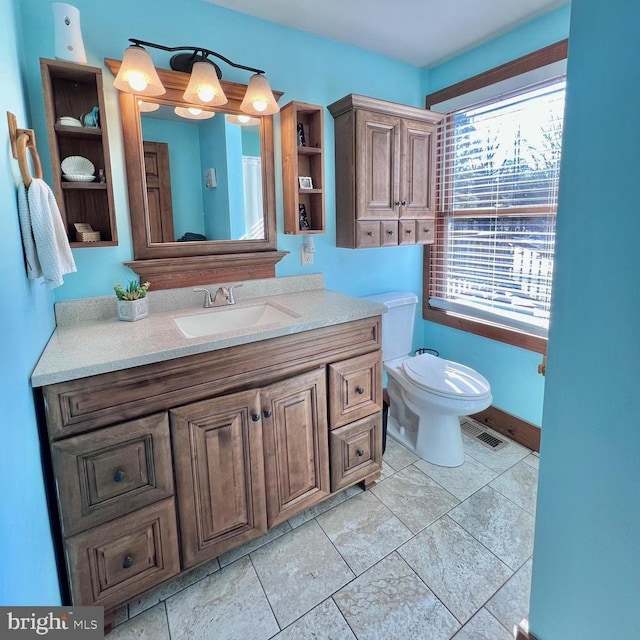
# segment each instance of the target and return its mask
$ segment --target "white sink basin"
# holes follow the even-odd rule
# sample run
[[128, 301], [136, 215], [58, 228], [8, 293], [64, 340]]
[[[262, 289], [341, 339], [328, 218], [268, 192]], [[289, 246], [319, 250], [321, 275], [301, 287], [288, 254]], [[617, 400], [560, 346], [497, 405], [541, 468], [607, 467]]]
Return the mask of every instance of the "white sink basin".
[[299, 314], [268, 302], [254, 305], [232, 306], [218, 308], [188, 316], [176, 317], [172, 319], [186, 338], [193, 338], [240, 331], [253, 328], [259, 329], [271, 325], [276, 325], [300, 316]]

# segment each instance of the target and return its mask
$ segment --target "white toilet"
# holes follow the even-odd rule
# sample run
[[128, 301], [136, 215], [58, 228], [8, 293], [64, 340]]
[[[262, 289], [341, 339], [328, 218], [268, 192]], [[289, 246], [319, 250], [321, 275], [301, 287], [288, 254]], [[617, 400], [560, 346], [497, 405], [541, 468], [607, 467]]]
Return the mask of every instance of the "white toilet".
[[485, 410], [492, 402], [490, 385], [484, 377], [469, 367], [428, 354], [411, 357], [415, 310], [418, 299], [414, 293], [399, 291], [370, 296], [365, 299], [387, 306], [387, 312], [382, 317], [382, 335], [383, 365], [388, 377], [387, 388], [390, 400], [390, 406], [387, 424], [387, 434], [402, 443], [426, 461], [438, 465], [450, 467], [461, 465], [464, 461], [464, 452], [459, 417]]

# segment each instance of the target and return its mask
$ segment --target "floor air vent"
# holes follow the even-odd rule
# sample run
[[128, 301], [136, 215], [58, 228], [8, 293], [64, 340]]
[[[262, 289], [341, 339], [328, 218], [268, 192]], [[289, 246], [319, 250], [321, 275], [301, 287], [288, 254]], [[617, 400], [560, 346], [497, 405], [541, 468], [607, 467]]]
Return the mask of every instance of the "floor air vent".
[[486, 446], [493, 450], [498, 450], [504, 447], [508, 444], [507, 442], [486, 431], [481, 425], [469, 419], [461, 419], [461, 429], [464, 434], [477, 440]]

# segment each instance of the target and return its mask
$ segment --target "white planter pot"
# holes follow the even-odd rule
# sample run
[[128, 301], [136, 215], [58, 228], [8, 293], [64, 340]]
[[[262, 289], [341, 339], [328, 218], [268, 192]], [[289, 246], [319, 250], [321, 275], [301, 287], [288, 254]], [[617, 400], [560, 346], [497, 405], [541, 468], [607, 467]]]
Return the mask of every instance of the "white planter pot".
[[135, 321], [147, 317], [149, 314], [149, 302], [147, 297], [131, 301], [123, 300], [117, 300], [118, 316], [119, 320], [126, 321]]

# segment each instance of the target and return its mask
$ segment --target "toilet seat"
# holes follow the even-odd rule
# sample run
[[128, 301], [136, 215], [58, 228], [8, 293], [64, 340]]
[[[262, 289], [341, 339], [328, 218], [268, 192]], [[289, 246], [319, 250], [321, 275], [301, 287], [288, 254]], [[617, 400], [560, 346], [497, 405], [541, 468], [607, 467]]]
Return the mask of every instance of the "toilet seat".
[[428, 354], [424, 354], [414, 357], [408, 357], [401, 362], [402, 371], [412, 384], [434, 395], [450, 398], [456, 398], [462, 400], [475, 400], [490, 393], [490, 385], [484, 377], [469, 367]]

